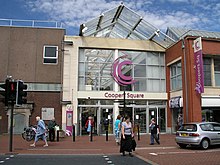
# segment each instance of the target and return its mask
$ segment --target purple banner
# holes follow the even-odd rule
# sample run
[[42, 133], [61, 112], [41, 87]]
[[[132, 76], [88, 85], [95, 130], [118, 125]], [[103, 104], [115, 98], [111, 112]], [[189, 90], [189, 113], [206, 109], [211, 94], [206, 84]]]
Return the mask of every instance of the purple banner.
[[66, 113], [66, 134], [67, 136], [71, 136], [72, 134], [73, 124], [72, 119], [73, 121], [73, 111], [71, 110], [67, 110]]
[[200, 93], [204, 93], [204, 78], [203, 63], [202, 50], [198, 50], [200, 51], [194, 52], [195, 72], [196, 70], [196, 86], [195, 90], [200, 94]]

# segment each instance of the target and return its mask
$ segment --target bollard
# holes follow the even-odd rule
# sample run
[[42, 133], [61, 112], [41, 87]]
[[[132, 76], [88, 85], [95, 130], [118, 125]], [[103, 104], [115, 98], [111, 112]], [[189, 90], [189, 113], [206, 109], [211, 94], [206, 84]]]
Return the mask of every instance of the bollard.
[[57, 143], [59, 140], [59, 130], [57, 130]]
[[90, 142], [94, 141], [93, 140], [93, 136], [92, 131], [93, 131], [93, 127], [91, 126], [90, 138]]
[[108, 130], [106, 130], [106, 141], [108, 141]]
[[138, 142], [140, 139], [140, 131], [139, 124], [137, 125], [138, 129]]
[[72, 134], [73, 138], [73, 142], [75, 142], [75, 125], [73, 125]]

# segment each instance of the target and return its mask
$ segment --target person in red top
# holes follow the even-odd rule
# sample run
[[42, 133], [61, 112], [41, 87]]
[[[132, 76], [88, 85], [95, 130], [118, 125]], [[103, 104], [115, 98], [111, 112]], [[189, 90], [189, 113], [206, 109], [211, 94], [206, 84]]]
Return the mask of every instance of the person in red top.
[[92, 127], [94, 127], [94, 122], [92, 117], [90, 116], [89, 115], [87, 122], [86, 120], [85, 129], [86, 127], [88, 134], [89, 132], [89, 136], [91, 136], [92, 131]]

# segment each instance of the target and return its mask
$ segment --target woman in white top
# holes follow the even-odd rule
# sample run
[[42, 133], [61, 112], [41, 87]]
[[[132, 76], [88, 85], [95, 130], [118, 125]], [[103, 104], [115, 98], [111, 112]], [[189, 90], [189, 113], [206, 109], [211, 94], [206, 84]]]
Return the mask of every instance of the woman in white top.
[[125, 119], [125, 120], [126, 121], [122, 122], [121, 135], [121, 139], [120, 154], [121, 152], [124, 157], [125, 155], [125, 151], [129, 152], [129, 156], [133, 157], [132, 156], [134, 155], [131, 154], [132, 150], [132, 137], [134, 136], [133, 131], [132, 123], [130, 121], [130, 117], [126, 116]]

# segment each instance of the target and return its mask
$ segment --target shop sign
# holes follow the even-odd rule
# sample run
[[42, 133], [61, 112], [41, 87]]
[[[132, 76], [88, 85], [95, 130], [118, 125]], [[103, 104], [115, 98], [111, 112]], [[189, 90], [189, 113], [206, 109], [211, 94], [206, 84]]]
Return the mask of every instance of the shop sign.
[[71, 136], [72, 135], [73, 121], [73, 112], [72, 105], [67, 105], [66, 108], [66, 135]]
[[[116, 93], [112, 93], [106, 92], [104, 95], [105, 98], [112, 99], [123, 99], [124, 98], [124, 94]], [[135, 99], [144, 98], [144, 94], [139, 93], [141, 94], [133, 94], [128, 92], [127, 94], [126, 92], [126, 98], [129, 99]]]
[[127, 55], [125, 55], [120, 57], [115, 60], [112, 66], [112, 69], [111, 73], [112, 75], [114, 80], [120, 85], [124, 86], [132, 84], [136, 82], [136, 80], [135, 80], [130, 76], [124, 75], [122, 72], [123, 67], [127, 65], [132, 65], [132, 62], [129, 60], [125, 60], [127, 59]]
[[195, 89], [200, 95], [200, 93], [204, 93], [204, 78], [203, 65], [202, 48], [202, 42], [201, 37], [200, 37], [195, 40], [194, 41], [194, 60], [196, 76], [196, 85]]
[[180, 98], [182, 97], [174, 97], [170, 99], [170, 108], [174, 109], [175, 108], [180, 108]]
[[54, 117], [54, 108], [43, 108], [41, 109], [42, 115], [42, 119], [45, 120], [52, 120]]

